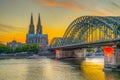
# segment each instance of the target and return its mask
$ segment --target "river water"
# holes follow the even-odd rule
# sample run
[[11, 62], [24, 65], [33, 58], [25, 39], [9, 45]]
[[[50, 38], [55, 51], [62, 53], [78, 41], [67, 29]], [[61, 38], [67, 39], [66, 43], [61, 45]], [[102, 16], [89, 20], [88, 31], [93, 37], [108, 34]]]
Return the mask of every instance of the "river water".
[[103, 66], [104, 60], [100, 58], [97, 58], [91, 59], [88, 58], [80, 64], [78, 65], [79, 64], [70, 63], [73, 61], [69, 60], [67, 62], [65, 61], [61, 61], [49, 59], [12, 59], [0, 60], [0, 80], [120, 80], [120, 73], [114, 72], [104, 72], [103, 70]]

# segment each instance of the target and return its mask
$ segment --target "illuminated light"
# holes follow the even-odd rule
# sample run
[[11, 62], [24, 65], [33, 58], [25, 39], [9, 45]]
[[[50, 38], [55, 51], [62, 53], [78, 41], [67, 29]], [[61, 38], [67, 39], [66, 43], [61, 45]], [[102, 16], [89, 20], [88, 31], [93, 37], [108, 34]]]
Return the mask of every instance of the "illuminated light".
[[58, 62], [57, 58], [56, 60], [55, 58], [54, 62]]
[[55, 53], [58, 54], [60, 53], [60, 50], [55, 50]]
[[114, 52], [114, 48], [112, 47], [105, 47], [104, 49], [104, 53], [107, 54], [113, 54]]

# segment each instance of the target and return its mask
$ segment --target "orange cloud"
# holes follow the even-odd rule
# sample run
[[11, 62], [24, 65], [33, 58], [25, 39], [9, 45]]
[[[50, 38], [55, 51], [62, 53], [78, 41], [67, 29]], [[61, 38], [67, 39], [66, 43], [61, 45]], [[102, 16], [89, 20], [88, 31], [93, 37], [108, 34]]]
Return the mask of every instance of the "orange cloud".
[[77, 6], [76, 6], [73, 1], [74, 0], [67, 2], [58, 2], [54, 1], [50, 2], [47, 2], [43, 5], [48, 6], [55, 6], [59, 7], [66, 8], [73, 10], [79, 10], [81, 8]]
[[76, 0], [70, 0], [72, 1], [66, 0], [62, 1], [58, 0], [51, 0], [53, 1], [49, 0], [46, 0], [42, 1], [36, 0], [38, 4], [39, 3], [41, 5], [45, 6], [56, 7], [60, 7], [64, 8], [75, 11], [77, 10], [81, 10], [82, 9], [83, 10], [84, 9], [85, 11], [86, 7], [82, 5], [80, 5], [78, 6], [75, 1]]
[[44, 5], [49, 6], [56, 6], [60, 5], [56, 2], [46, 2], [46, 4]]

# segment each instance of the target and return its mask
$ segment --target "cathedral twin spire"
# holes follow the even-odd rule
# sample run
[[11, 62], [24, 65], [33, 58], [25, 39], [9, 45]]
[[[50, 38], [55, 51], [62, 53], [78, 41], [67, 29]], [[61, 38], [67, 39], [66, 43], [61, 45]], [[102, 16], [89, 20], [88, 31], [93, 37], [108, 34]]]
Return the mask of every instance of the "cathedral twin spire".
[[[29, 29], [29, 34], [35, 34], [34, 27], [33, 18], [33, 14], [31, 14], [31, 17]], [[42, 34], [42, 29], [40, 17], [40, 14], [39, 14], [37, 27], [36, 32], [36, 34]]]
[[40, 18], [40, 12], [39, 15], [38, 20], [37, 29], [36, 30], [37, 34], [42, 34], [42, 28]]
[[34, 34], [35, 33], [34, 30], [33, 17], [32, 13], [31, 16], [31, 17], [29, 29], [29, 34]]

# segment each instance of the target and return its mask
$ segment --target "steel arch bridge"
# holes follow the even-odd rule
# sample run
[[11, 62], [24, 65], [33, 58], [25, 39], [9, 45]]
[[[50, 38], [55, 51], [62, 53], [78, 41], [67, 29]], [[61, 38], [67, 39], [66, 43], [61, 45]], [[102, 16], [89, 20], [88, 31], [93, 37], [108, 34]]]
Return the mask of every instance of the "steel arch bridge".
[[95, 43], [105, 42], [112, 41], [119, 41], [120, 39], [120, 16], [103, 16], [105, 17], [99, 16], [82, 16], [84, 17], [80, 17], [74, 20], [68, 27], [62, 38], [54, 38], [51, 43], [50, 46], [52, 48], [62, 47], [75, 45], [79, 44], [79, 45], [83, 44], [82, 45], [86, 44]]
[[61, 44], [63, 40], [63, 38], [57, 37], [56, 37], [52, 39], [50, 46], [53, 47], [59, 47], [63, 45]]

